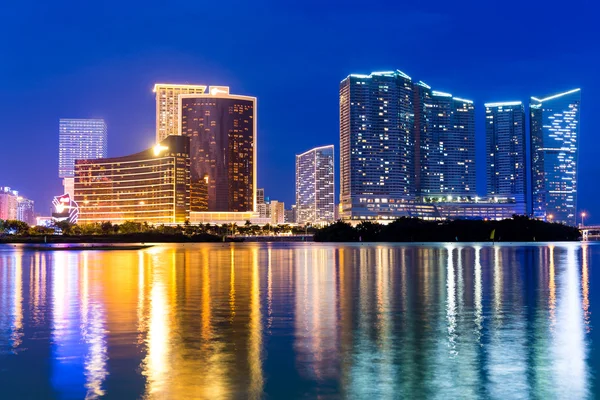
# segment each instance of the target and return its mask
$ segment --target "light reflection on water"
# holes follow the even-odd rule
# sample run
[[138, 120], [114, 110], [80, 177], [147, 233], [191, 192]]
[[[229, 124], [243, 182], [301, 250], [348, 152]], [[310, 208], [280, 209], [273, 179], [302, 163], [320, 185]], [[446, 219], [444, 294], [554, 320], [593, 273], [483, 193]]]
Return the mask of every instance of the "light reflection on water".
[[396, 398], [400, 397], [455, 398], [595, 398], [598, 352], [594, 344], [594, 286], [599, 287], [592, 265], [600, 263], [600, 246], [593, 244], [511, 245], [434, 245], [223, 244], [213, 245], [163, 245], [140, 251], [38, 253], [0, 246], [0, 389], [2, 398], [97, 398], [105, 395], [124, 398], [286, 398], [303, 397]]

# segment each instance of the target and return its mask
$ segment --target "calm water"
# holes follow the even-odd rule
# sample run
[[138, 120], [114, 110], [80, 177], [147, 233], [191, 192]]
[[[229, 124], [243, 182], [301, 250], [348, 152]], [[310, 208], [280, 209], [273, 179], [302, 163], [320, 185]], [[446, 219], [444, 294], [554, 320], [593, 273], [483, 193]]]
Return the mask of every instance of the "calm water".
[[592, 270], [600, 267], [600, 245], [561, 244], [547, 245], [348, 245], [314, 244], [255, 244], [163, 245], [141, 251], [33, 252], [0, 245], [0, 398], [154, 398], [158, 399], [281, 398], [541, 398], [599, 398], [600, 337], [595, 310], [600, 279]]

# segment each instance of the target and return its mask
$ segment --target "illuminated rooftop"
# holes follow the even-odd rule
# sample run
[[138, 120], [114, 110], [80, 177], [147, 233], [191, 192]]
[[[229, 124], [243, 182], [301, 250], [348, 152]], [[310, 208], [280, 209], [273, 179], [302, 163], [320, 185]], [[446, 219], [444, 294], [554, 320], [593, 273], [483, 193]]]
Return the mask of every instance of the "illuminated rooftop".
[[543, 102], [551, 100], [567, 95], [577, 92], [581, 90], [580, 88], [576, 88], [576, 89], [571, 90], [561, 93], [544, 98], [540, 99], [541, 98], [533, 97], [532, 95], [531, 99], [539, 102]]
[[179, 88], [196, 89], [200, 90], [205, 91], [207, 87], [206, 85], [202, 85], [182, 84], [178, 84], [160, 83], [156, 83], [153, 88], [153, 92], [157, 92], [157, 89], [170, 88]]
[[506, 102], [502, 102], [484, 103], [485, 107], [494, 107], [513, 106], [522, 105], [522, 102], [520, 101], [508, 101]]

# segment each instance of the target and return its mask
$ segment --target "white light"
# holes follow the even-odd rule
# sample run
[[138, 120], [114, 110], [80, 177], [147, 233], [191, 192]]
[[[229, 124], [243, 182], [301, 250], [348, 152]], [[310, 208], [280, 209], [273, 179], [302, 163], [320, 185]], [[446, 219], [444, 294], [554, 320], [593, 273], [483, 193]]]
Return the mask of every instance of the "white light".
[[160, 155], [161, 152], [165, 150], [168, 150], [168, 147], [158, 144], [156, 145], [155, 145], [153, 149], [154, 153], [155, 157], [156, 156]]
[[492, 107], [511, 106], [522, 105], [522, 102], [520, 101], [511, 101], [507, 102], [502, 102], [488, 103], [484, 103], [485, 107]]

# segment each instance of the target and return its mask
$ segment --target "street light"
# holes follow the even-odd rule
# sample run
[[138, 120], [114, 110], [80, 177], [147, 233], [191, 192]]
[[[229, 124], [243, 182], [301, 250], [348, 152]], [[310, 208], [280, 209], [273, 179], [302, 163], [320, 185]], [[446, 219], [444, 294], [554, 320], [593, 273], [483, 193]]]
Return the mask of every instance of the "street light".
[[550, 214], [549, 213], [548, 218], [552, 224], [553, 216], [554, 218], [553, 214]]
[[583, 228], [584, 224], [584, 218], [586, 217], [586, 213], [584, 212], [582, 212], [581, 215], [581, 220], [582, 220], [581, 225]]

